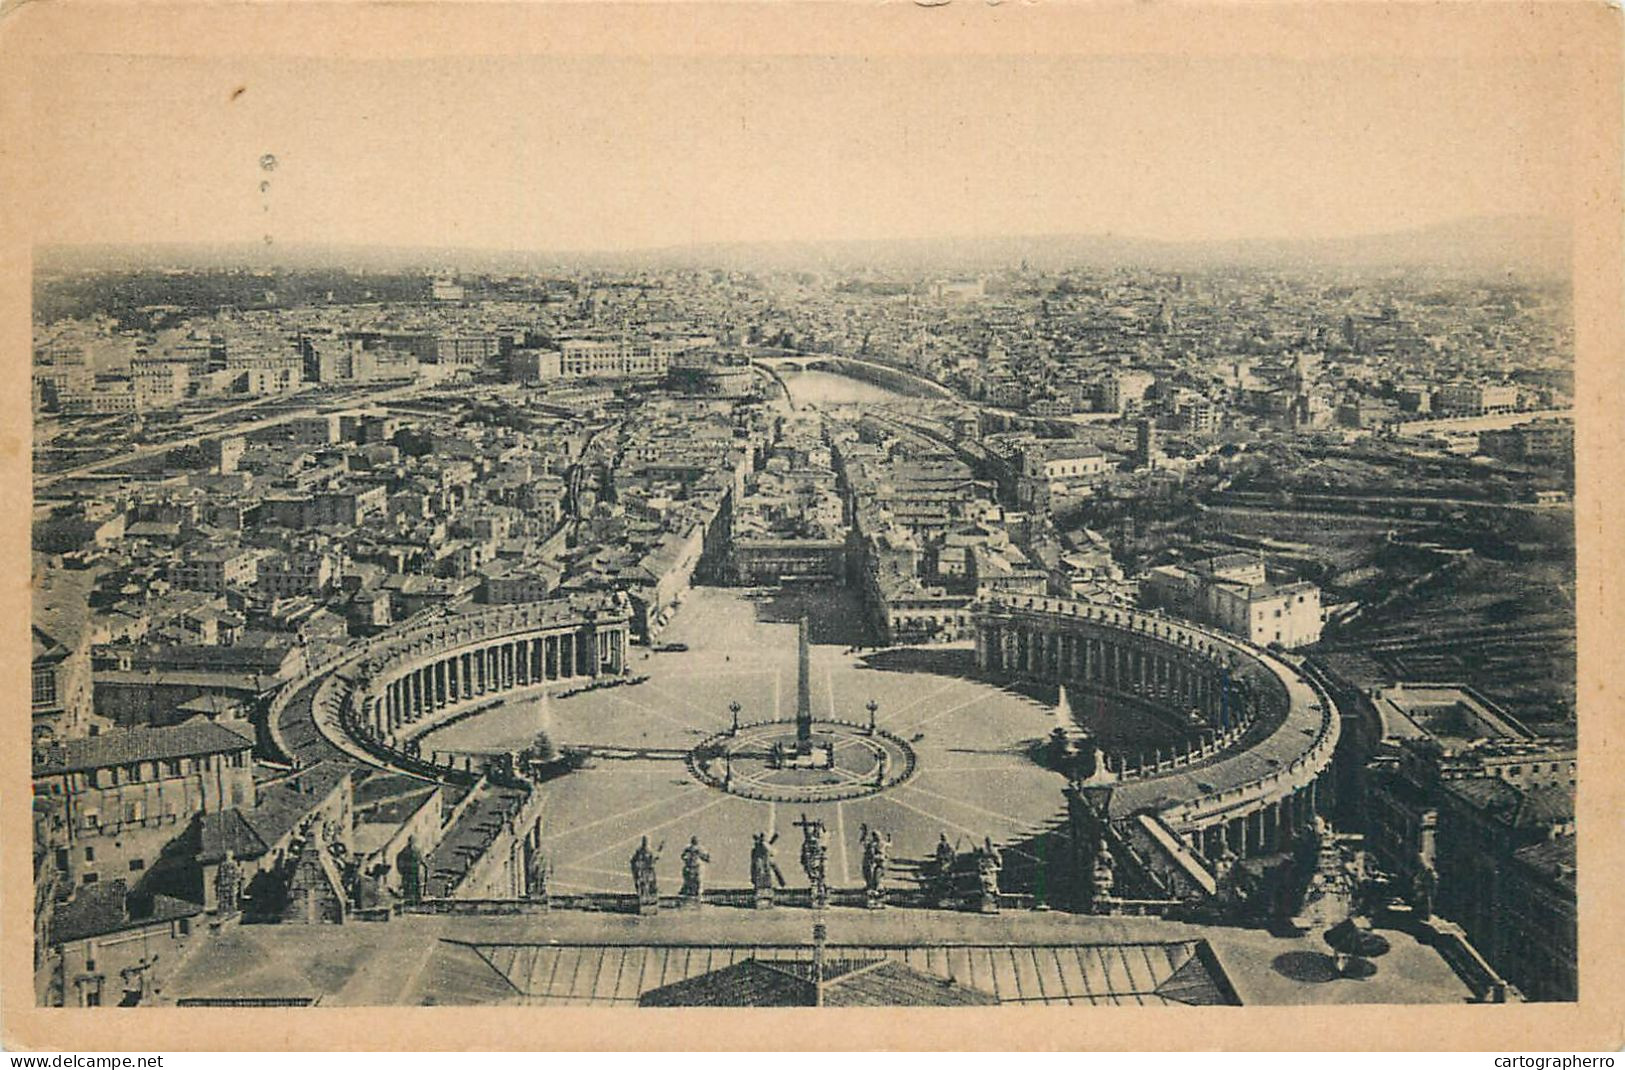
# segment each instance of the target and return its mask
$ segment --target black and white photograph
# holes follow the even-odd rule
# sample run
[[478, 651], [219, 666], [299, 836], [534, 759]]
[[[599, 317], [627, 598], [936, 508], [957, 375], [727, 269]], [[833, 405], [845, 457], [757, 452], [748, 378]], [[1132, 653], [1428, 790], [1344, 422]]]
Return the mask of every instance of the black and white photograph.
[[1091, 1029], [1120, 1007], [1155, 1007], [1173, 1045], [1191, 1008], [1479, 1005], [1489, 1027], [1518, 1004], [1582, 1001], [1581, 952], [1616, 938], [1581, 923], [1581, 785], [1609, 778], [1589, 763], [1616, 692], [1592, 685], [1581, 620], [1603, 590], [1579, 546], [1603, 526], [1611, 461], [1578, 459], [1589, 413], [1619, 413], [1617, 370], [1576, 374], [1585, 200], [1597, 163], [1592, 78], [1618, 51], [1616, 17], [1593, 43], [1558, 17], [1576, 8], [1434, 11], [1426, 41], [1398, 5], [1369, 4], [1373, 33], [1287, 47], [1115, 48], [1081, 12], [1050, 36], [1035, 5], [946, 5], [879, 5], [897, 36], [777, 38], [763, 9], [719, 45], [700, 3], [617, 48], [612, 5], [532, 5], [552, 28], [592, 24], [578, 39], [451, 37], [460, 15], [421, 4], [446, 32], [369, 52], [363, 33], [307, 42], [291, 9], [277, 47], [191, 45], [182, 24], [28, 52], [11, 81], [27, 86], [27, 341], [8, 389], [29, 394], [14, 511], [28, 541], [7, 572], [31, 631], [31, 717], [7, 722], [2, 743], [31, 778], [31, 877], [8, 870], [8, 923], [30, 907], [32, 1006], [193, 1012], [206, 1029], [213, 1009], [493, 1008], [658, 1008], [942, 1008], [1055, 1009]]

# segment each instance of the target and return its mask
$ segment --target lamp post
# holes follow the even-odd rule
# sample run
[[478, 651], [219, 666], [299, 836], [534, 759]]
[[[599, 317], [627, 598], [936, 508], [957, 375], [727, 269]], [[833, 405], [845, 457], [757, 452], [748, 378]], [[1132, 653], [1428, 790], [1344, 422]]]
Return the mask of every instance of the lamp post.
[[878, 708], [878, 704], [872, 697], [865, 706], [869, 716], [868, 729], [868, 734], [872, 736], [876, 731], [876, 715]]
[[732, 716], [732, 724], [730, 735], [736, 736], [740, 728], [739, 717], [742, 708], [738, 700], [730, 701], [729, 710]]

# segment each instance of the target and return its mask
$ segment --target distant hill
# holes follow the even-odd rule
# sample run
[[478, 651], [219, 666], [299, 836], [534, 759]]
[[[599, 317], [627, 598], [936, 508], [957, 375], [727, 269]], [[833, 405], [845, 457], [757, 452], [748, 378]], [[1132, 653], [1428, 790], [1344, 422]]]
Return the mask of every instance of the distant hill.
[[590, 269], [718, 268], [732, 270], [824, 270], [857, 269], [951, 271], [990, 270], [1026, 262], [1037, 269], [1121, 266], [1175, 268], [1272, 265], [1367, 268], [1419, 268], [1565, 276], [1570, 272], [1571, 238], [1568, 226], [1543, 217], [1511, 216], [1468, 219], [1408, 230], [1340, 238], [1171, 242], [1104, 234], [821, 241], [765, 241], [685, 245], [621, 252], [553, 252], [300, 244], [60, 246], [36, 250], [38, 270], [176, 268], [313, 269], [533, 272]]
[[704, 265], [722, 267], [874, 267], [972, 270], [1009, 266], [1025, 261], [1035, 268], [1058, 269], [1073, 266], [1183, 267], [1268, 264], [1364, 267], [1428, 267], [1566, 275], [1570, 269], [1570, 234], [1568, 228], [1552, 220], [1535, 217], [1497, 217], [1458, 221], [1410, 230], [1335, 239], [1261, 239], [1226, 241], [1170, 242], [1107, 234], [943, 238], [882, 241], [798, 242], [760, 242], [686, 246], [642, 251], [626, 258], [652, 266]]

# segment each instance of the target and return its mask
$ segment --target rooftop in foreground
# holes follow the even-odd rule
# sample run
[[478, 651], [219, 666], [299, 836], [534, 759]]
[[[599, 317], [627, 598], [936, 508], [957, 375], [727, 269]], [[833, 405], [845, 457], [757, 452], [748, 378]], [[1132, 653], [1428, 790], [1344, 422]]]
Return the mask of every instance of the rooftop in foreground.
[[[336, 1006], [569, 1002], [634, 1004], [641, 992], [753, 958], [810, 961], [812, 911], [790, 907], [763, 911], [708, 908], [645, 917], [565, 911], [506, 917], [409, 916], [385, 923], [326, 926], [232, 926], [208, 937], [166, 986], [165, 998], [305, 998]], [[1469, 988], [1434, 950], [1403, 933], [1384, 931], [1393, 946], [1370, 979], [1337, 978], [1321, 935], [1278, 936], [1266, 931], [1123, 917], [1083, 917], [1059, 913], [1009, 912], [992, 917], [928, 910], [828, 910], [829, 959], [895, 960], [919, 975], [950, 978], [1007, 1002], [1156, 1005], [1213, 1002], [1257, 1004], [1460, 1003], [1472, 999]], [[1227, 982], [1234, 997], [1219, 999]]]

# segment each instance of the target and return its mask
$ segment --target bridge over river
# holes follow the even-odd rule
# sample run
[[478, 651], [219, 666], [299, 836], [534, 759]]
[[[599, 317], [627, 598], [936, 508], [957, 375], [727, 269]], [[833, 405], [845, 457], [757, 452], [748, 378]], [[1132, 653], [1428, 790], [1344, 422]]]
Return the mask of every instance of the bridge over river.
[[785, 387], [795, 404], [820, 403], [826, 404], [903, 402], [917, 397], [949, 401], [958, 400], [953, 391], [931, 380], [892, 366], [850, 357], [826, 354], [754, 357], [754, 363]]

